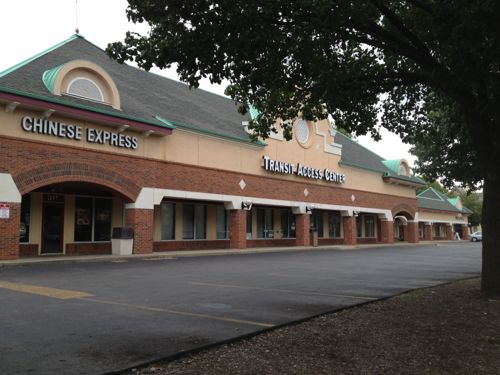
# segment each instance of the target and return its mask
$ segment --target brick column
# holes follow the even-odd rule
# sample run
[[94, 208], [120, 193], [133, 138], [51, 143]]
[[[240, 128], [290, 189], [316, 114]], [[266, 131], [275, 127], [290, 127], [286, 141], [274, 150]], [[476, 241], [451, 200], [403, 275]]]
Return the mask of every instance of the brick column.
[[409, 235], [408, 224], [401, 226], [403, 234], [403, 241], [405, 241], [409, 242]]
[[247, 246], [246, 232], [247, 220], [247, 210], [230, 210], [230, 248], [239, 249], [245, 249]]
[[310, 246], [310, 214], [295, 214], [296, 226], [296, 243], [295, 241], [296, 246]]
[[343, 220], [344, 243], [344, 244], [349, 245], [355, 245], [357, 242], [357, 238], [356, 217], [354, 216], [345, 216], [344, 215]]
[[20, 239], [20, 225], [21, 203], [6, 203], [9, 207], [9, 219], [4, 219], [0, 218], [0, 260], [19, 259]]
[[154, 209], [147, 209], [127, 208], [125, 211], [125, 217], [126, 227], [131, 227], [134, 231], [134, 235], [133, 254], [144, 254], [153, 252], [153, 225]]
[[453, 240], [453, 229], [452, 225], [447, 225], [446, 228], [446, 240]]
[[418, 223], [419, 222], [409, 221], [407, 227], [406, 225], [407, 237], [407, 241], [410, 243], [418, 243], [419, 241], [418, 228]]
[[380, 240], [384, 243], [394, 243], [394, 234], [393, 227], [394, 221], [382, 220], [380, 222], [381, 236]]
[[424, 226], [424, 240], [429, 241], [433, 240], [432, 239], [432, 224], [425, 223]]
[[464, 240], [468, 240], [469, 238], [469, 229], [467, 225], [462, 225], [461, 228], [461, 239]]

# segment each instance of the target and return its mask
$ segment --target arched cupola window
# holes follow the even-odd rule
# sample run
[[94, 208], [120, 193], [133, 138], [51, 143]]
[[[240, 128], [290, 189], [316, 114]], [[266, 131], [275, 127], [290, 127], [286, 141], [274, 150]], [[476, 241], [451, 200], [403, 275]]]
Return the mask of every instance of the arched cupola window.
[[116, 109], [120, 109], [120, 98], [117, 87], [110, 75], [104, 69], [92, 62], [85, 60], [73, 60], [44, 72], [42, 79], [45, 85], [49, 91], [58, 96], [67, 95], [98, 102], [109, 105]]
[[102, 92], [98, 85], [92, 80], [88, 78], [84, 77], [77, 77], [70, 81], [67, 88], [67, 94], [88, 99], [102, 102], [104, 101], [104, 97]]

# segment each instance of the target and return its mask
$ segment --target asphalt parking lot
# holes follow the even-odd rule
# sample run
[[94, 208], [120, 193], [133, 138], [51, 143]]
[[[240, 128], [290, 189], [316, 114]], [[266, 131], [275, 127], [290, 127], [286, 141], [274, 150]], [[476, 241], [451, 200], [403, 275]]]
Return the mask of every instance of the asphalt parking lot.
[[0, 374], [93, 374], [115, 371], [187, 350], [258, 331], [315, 315], [397, 294], [410, 289], [432, 286], [453, 280], [480, 275], [481, 244], [452, 242], [433, 245], [369, 248], [345, 251], [321, 250], [179, 258], [153, 258], [62, 263], [47, 263], [0, 267]]

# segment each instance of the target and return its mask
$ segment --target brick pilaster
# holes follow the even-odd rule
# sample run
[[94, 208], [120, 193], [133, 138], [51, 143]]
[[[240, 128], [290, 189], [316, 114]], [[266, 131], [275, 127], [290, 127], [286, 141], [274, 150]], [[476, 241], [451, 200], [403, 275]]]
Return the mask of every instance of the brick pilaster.
[[462, 225], [461, 228], [461, 239], [464, 240], [468, 240], [469, 238], [469, 229], [467, 225]]
[[394, 241], [393, 225], [394, 223], [393, 221], [383, 220], [381, 220], [380, 223], [381, 234], [380, 241], [384, 243], [393, 243]]
[[20, 219], [21, 203], [4, 203], [9, 205], [10, 214], [8, 219], [0, 219], [0, 260], [19, 259], [20, 239]]
[[349, 245], [355, 245], [357, 242], [357, 238], [356, 217], [354, 216], [345, 216], [344, 215], [343, 220], [344, 243], [344, 244]]
[[243, 249], [247, 248], [246, 230], [247, 222], [247, 210], [230, 210], [230, 248], [239, 249]]
[[310, 246], [310, 214], [298, 214], [295, 216], [296, 224], [296, 246]]
[[407, 226], [406, 227], [407, 237], [407, 241], [410, 243], [418, 243], [419, 241], [418, 226], [418, 222], [415, 222], [409, 221]]
[[433, 240], [432, 239], [432, 225], [430, 224], [425, 224], [424, 227], [424, 240], [429, 241]]
[[134, 236], [133, 253], [138, 254], [153, 253], [153, 224], [154, 210], [150, 209], [143, 209], [127, 208], [125, 216], [126, 226], [134, 229]]
[[452, 225], [447, 225], [446, 228], [446, 239], [449, 240], [453, 240], [454, 238], [453, 229]]

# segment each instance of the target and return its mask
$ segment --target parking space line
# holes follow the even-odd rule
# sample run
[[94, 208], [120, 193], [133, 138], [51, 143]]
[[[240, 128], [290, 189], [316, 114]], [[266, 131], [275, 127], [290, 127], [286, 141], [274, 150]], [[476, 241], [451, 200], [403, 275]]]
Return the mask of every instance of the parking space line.
[[272, 292], [288, 293], [293, 294], [301, 294], [321, 296], [333, 297], [354, 299], [369, 300], [376, 300], [379, 298], [373, 297], [363, 296], [359, 296], [340, 294], [331, 294], [315, 292], [311, 292], [294, 290], [267, 288], [252, 286], [231, 285], [227, 284], [208, 283], [200, 282], [191, 282], [187, 283], [193, 285], [227, 288], [243, 289], [252, 290]]
[[90, 297], [94, 295], [84, 292], [69, 290], [32, 285], [2, 281], [0, 281], [0, 288], [18, 292], [26, 293], [64, 300], [69, 299], [76, 299], [86, 297]]
[[137, 309], [146, 311], [155, 312], [166, 313], [176, 315], [188, 316], [198, 318], [221, 321], [231, 323], [249, 325], [267, 328], [275, 326], [274, 324], [245, 320], [236, 319], [227, 317], [204, 314], [175, 310], [161, 308], [148, 306], [103, 300], [92, 298], [84, 298], [83, 300], [102, 304], [106, 304]]

